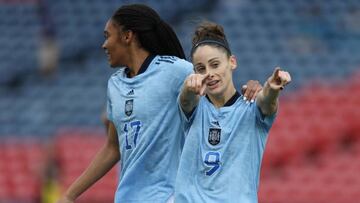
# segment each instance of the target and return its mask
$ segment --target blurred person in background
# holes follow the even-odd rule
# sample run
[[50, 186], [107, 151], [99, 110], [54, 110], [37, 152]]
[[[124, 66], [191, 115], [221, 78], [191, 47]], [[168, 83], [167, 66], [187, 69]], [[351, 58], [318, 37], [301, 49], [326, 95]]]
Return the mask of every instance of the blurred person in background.
[[[72, 203], [93, 184], [103, 176], [119, 161], [121, 174], [115, 196], [115, 202], [132, 202], [151, 203], [172, 202], [176, 175], [184, 138], [182, 129], [181, 120], [176, 102], [183, 82], [187, 76], [193, 72], [193, 65], [186, 61], [183, 49], [173, 29], [159, 17], [155, 11], [147, 6], [139, 4], [121, 6], [108, 21], [105, 27], [105, 40], [103, 47], [107, 55], [111, 67], [123, 67], [111, 76], [108, 83], [107, 117], [108, 133], [107, 141], [94, 158], [91, 164], [85, 171], [66, 191], [59, 203]], [[247, 93], [255, 97], [257, 91], [261, 88], [256, 82], [248, 83]]]
[[59, 163], [57, 159], [56, 158], [55, 146], [53, 142], [48, 142], [46, 145], [46, 157], [45, 162], [43, 168], [43, 173], [41, 188], [41, 203], [54, 203], [58, 200], [60, 196], [61, 191], [60, 193], [59, 172]]
[[187, 134], [181, 158], [175, 188], [175, 203], [214, 202], [230, 202], [253, 203], [257, 202], [257, 194], [261, 162], [268, 134], [275, 118], [278, 107], [278, 98], [281, 91], [291, 80], [290, 74], [277, 67], [268, 79], [259, 93], [255, 103], [246, 102], [241, 94], [235, 89], [232, 77], [233, 72], [237, 65], [236, 58], [231, 53], [223, 28], [216, 23], [204, 22], [197, 27], [193, 36], [191, 55], [195, 73], [188, 76], [185, 81], [179, 99], [179, 103]]
[[37, 0], [37, 7], [38, 13], [42, 26], [41, 39], [39, 48], [38, 53], [38, 60], [40, 73], [45, 76], [50, 76], [55, 73], [58, 65], [59, 57], [59, 49], [58, 44], [56, 40], [56, 32], [52, 17], [51, 17], [47, 2], [46, 0]]

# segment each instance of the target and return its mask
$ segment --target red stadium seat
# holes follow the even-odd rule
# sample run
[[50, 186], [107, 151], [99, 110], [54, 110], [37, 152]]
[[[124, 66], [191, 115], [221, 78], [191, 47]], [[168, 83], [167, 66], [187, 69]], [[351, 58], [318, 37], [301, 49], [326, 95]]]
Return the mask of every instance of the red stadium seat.
[[0, 145], [1, 151], [0, 176], [0, 202], [25, 202], [34, 203], [39, 200], [41, 179], [40, 177], [41, 173], [40, 172], [44, 158], [43, 144], [37, 140], [8, 138], [2, 141]]
[[[90, 163], [92, 159], [104, 143], [106, 138], [103, 132], [93, 132], [89, 130], [63, 130], [58, 133], [56, 139], [56, 153], [59, 161], [60, 171], [60, 182], [64, 189], [69, 186], [86, 168]], [[92, 203], [113, 202], [113, 199], [116, 188], [117, 167], [114, 167], [111, 171], [79, 198], [78, 202], [83, 203]]]

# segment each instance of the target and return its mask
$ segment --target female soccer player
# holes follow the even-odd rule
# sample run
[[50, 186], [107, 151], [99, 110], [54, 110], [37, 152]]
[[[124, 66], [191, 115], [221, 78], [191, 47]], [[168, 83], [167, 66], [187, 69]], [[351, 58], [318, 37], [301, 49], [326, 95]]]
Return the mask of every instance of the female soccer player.
[[292, 80], [289, 73], [278, 68], [271, 75], [258, 95], [255, 103], [250, 103], [243, 100], [243, 96], [236, 91], [232, 79], [232, 74], [237, 65], [235, 56], [232, 55], [222, 27], [213, 23], [203, 23], [198, 26], [193, 37], [193, 47], [191, 52], [192, 62], [196, 73], [189, 75], [185, 81], [179, 98], [179, 102], [187, 133], [175, 186], [175, 203], [188, 203], [201, 202], [212, 203], [226, 202], [253, 203], [257, 202], [257, 193], [261, 161], [268, 133], [274, 120], [278, 106], [278, 99], [281, 89]]
[[[164, 22], [154, 10], [144, 5], [134, 4], [120, 7], [105, 25], [105, 40], [103, 47], [108, 56], [108, 61], [112, 67], [123, 67], [110, 77], [108, 85], [107, 117], [109, 121], [108, 126], [108, 137], [106, 143], [83, 174], [67, 189], [60, 203], [72, 203], [82, 193], [105, 174], [120, 160], [120, 167], [121, 175], [115, 195], [115, 203], [121, 202], [132, 203], [162, 203], [169, 202], [174, 192], [175, 179], [183, 143], [183, 134], [180, 115], [178, 110], [177, 101], [183, 82], [187, 76], [193, 72], [192, 64], [184, 60], [185, 56], [182, 48], [176, 35], [170, 26]], [[251, 96], [258, 88], [254, 82], [249, 82], [247, 92]]]

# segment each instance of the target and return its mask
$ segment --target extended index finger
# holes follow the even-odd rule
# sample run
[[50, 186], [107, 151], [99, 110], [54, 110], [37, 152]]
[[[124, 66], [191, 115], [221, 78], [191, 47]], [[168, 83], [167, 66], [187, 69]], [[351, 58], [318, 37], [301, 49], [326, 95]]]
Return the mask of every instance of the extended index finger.
[[279, 77], [279, 73], [281, 69], [280, 67], [276, 67], [273, 73], [273, 75], [276, 79], [277, 78]]

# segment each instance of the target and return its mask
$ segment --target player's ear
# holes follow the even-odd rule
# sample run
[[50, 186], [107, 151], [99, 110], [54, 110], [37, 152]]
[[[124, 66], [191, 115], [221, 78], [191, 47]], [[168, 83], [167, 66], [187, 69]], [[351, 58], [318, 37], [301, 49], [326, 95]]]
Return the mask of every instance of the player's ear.
[[231, 70], [235, 70], [237, 66], [237, 60], [235, 56], [233, 55], [231, 55], [229, 59], [229, 63], [230, 63]]
[[129, 44], [135, 37], [135, 35], [133, 31], [129, 30], [128, 30], [124, 32], [124, 38], [125, 42]]

